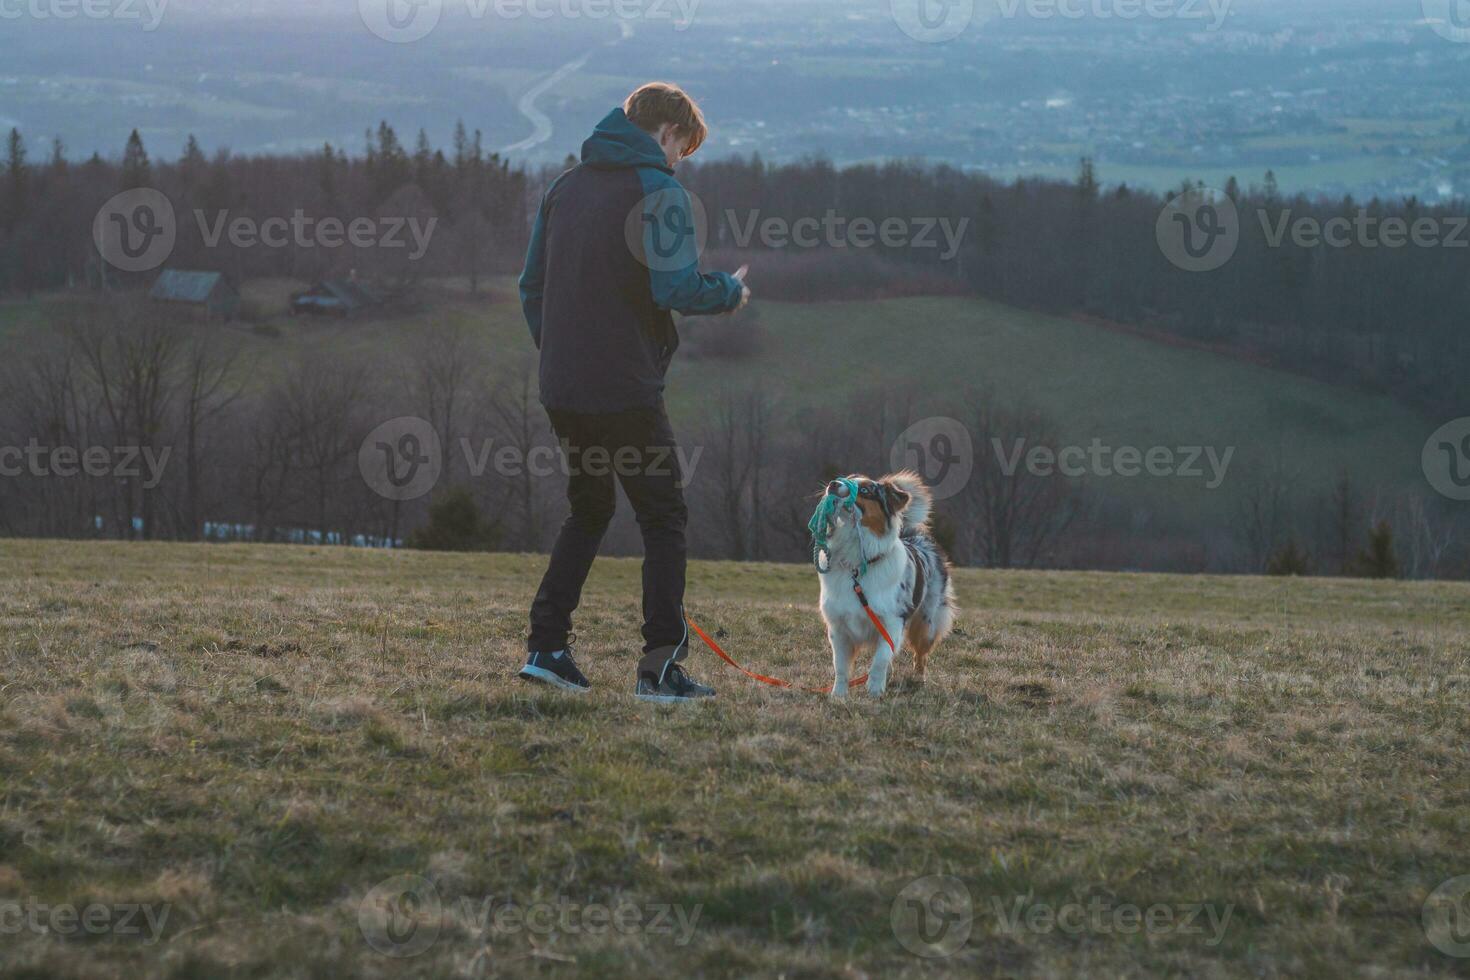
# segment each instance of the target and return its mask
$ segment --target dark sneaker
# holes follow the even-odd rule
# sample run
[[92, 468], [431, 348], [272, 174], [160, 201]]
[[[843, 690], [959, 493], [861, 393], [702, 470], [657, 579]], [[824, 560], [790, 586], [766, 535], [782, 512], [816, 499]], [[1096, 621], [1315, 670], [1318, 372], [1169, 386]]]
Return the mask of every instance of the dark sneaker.
[[567, 649], [550, 653], [531, 652], [525, 665], [518, 674], [521, 679], [546, 684], [577, 693], [586, 693], [590, 688], [590, 683], [580, 671], [572, 657], [570, 642]]
[[654, 673], [640, 672], [634, 694], [639, 700], [663, 703], [677, 703], [715, 697], [716, 691], [712, 688], [698, 683], [689, 678], [678, 663], [671, 663], [665, 667], [662, 682]]

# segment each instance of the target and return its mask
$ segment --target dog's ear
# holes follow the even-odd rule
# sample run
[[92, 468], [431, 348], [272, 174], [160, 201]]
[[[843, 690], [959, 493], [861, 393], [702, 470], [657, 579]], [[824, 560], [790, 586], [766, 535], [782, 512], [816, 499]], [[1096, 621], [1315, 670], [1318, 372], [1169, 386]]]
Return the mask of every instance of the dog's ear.
[[908, 505], [911, 500], [911, 495], [892, 482], [884, 482], [883, 486], [884, 490], [884, 498], [887, 503], [887, 507], [890, 513], [895, 515], [901, 513]]

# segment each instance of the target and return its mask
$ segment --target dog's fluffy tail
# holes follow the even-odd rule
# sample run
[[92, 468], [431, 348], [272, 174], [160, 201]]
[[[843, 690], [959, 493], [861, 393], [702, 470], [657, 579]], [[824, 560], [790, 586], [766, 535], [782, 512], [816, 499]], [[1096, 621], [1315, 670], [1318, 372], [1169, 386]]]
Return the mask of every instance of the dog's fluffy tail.
[[921, 476], [909, 469], [889, 475], [884, 481], [908, 494], [911, 501], [902, 513], [902, 530], [906, 531], [924, 528], [928, 523], [932, 509], [932, 499], [930, 491]]

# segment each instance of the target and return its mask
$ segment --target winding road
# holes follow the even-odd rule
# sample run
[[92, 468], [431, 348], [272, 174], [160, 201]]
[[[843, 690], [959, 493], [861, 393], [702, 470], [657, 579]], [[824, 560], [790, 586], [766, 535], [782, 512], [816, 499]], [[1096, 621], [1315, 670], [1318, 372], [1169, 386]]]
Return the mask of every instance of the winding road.
[[[580, 57], [561, 66], [527, 90], [518, 101], [518, 111], [532, 123], [532, 134], [526, 138], [503, 148], [500, 152], [502, 156], [528, 151], [550, 140], [553, 134], [553, 125], [549, 117], [537, 105], [538, 99], [562, 81], [583, 68], [597, 50], [595, 48]], [[601, 46], [611, 47], [633, 36], [633, 26], [626, 20], [620, 20], [621, 36]]]

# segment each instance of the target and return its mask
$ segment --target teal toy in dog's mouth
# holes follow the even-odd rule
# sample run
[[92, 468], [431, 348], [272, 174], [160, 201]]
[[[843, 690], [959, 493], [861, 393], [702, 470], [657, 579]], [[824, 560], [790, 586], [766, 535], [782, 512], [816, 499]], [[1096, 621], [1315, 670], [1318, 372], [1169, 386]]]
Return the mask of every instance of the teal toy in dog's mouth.
[[[813, 541], [813, 561], [819, 572], [824, 573], [830, 570], [830, 552], [828, 544], [828, 535], [837, 512], [842, 509], [857, 510], [858, 486], [855, 480], [840, 477], [836, 482], [844, 486], [846, 490], [845, 496], [825, 492], [808, 525]], [[866, 557], [860, 553], [859, 578], [866, 572]]]

